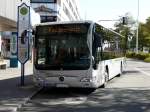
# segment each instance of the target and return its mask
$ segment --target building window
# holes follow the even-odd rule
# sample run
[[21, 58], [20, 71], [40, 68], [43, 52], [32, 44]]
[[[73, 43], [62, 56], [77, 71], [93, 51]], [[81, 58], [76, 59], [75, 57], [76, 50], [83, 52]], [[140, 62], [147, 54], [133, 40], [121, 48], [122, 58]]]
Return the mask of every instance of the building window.
[[56, 0], [31, 0], [31, 3], [56, 3]]
[[41, 16], [41, 20], [42, 24], [44, 22], [50, 22], [57, 21], [57, 17], [55, 16]]
[[71, 15], [65, 5], [64, 3], [63, 5], [63, 10], [70, 20], [74, 20], [73, 19]]

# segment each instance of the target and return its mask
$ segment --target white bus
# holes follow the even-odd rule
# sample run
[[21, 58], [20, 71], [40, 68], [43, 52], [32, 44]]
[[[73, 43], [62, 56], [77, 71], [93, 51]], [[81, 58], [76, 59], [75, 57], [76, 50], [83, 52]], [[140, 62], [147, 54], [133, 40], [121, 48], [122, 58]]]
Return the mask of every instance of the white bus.
[[108, 81], [117, 75], [122, 74], [124, 61], [124, 37], [117, 33], [111, 30], [107, 29], [100, 25], [94, 22], [90, 21], [75, 21], [73, 22], [58, 22], [44, 23], [40, 24], [35, 27], [34, 46], [34, 79], [35, 83], [41, 86], [56, 87], [72, 87], [87, 88], [91, 88], [95, 89], [106, 84], [107, 80]]

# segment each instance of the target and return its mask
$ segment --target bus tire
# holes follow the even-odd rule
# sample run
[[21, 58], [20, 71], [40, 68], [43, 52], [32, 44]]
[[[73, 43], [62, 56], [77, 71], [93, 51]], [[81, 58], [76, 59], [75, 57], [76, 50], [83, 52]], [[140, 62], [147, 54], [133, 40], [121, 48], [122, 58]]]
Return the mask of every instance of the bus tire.
[[109, 80], [109, 70], [108, 66], [106, 66], [105, 71], [105, 82], [108, 82]]

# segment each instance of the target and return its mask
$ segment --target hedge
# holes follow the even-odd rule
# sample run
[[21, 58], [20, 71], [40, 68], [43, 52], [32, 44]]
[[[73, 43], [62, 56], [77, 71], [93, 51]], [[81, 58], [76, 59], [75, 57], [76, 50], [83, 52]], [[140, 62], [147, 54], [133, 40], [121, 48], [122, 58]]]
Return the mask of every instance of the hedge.
[[146, 62], [150, 62], [150, 57], [146, 58], [143, 60]]
[[140, 52], [136, 54], [137, 53], [131, 52], [127, 52], [126, 55], [127, 58], [132, 58], [146, 61], [147, 63], [150, 57], [150, 53], [146, 53]]

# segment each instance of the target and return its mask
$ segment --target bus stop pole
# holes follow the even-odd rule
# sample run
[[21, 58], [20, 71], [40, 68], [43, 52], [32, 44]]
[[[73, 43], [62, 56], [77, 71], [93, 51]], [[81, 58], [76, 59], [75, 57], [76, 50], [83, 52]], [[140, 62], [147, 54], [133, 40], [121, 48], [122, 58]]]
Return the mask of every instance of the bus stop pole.
[[24, 86], [24, 64], [22, 62], [21, 67], [21, 86]]

